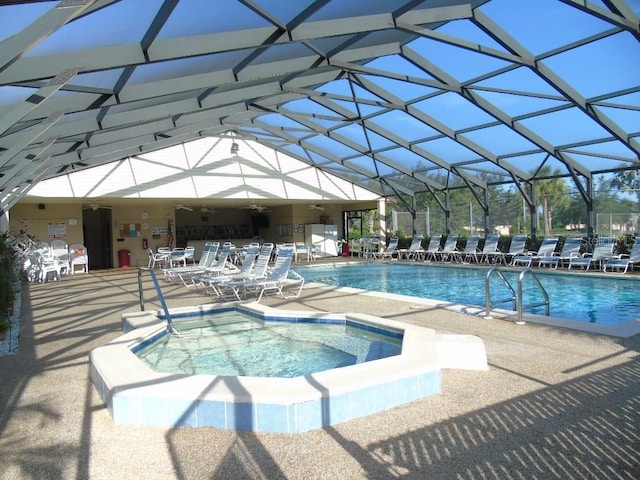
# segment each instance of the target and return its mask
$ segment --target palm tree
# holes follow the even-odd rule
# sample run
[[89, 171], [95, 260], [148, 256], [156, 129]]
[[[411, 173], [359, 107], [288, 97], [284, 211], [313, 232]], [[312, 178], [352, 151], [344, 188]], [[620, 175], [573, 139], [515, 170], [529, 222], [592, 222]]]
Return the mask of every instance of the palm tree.
[[544, 235], [549, 236], [552, 232], [552, 216], [555, 208], [564, 204], [567, 202], [568, 187], [565, 181], [561, 178], [544, 178], [557, 176], [562, 173], [558, 170], [551, 171], [551, 166], [545, 165], [538, 172], [537, 176], [542, 177], [543, 179], [535, 181], [535, 186], [536, 198], [542, 208], [544, 227]]
[[[640, 171], [628, 169], [623, 171], [617, 172], [614, 176], [611, 182], [612, 187], [616, 188], [619, 190], [635, 194], [638, 209], [640, 212]], [[631, 165], [626, 164], [625, 167], [631, 168]]]

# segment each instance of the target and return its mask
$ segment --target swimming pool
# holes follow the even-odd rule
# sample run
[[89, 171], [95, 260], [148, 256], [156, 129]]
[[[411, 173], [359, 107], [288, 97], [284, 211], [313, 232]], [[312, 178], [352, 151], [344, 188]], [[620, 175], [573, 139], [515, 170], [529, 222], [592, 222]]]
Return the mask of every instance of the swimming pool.
[[235, 310], [218, 314], [201, 316], [194, 320], [175, 320], [180, 322], [179, 336], [164, 332], [157, 338], [132, 351], [155, 371], [170, 373], [226, 375], [235, 375], [259, 377], [290, 378], [385, 358], [401, 354], [402, 336], [383, 330], [376, 332], [359, 328], [355, 324], [315, 321], [295, 322], [266, 320]]
[[[485, 307], [485, 280], [487, 268], [461, 267], [391, 262], [329, 264], [308, 266], [296, 266], [296, 270], [308, 282], [320, 282], [325, 284], [446, 301], [455, 303]], [[613, 325], [640, 320], [640, 280], [630, 278], [615, 278], [578, 274], [565, 274], [535, 270], [536, 275], [550, 297], [550, 316], [603, 325]], [[524, 283], [523, 293], [525, 305], [534, 303], [543, 299], [532, 281]], [[491, 283], [492, 299], [509, 297], [508, 289], [495, 277]], [[516, 289], [517, 278], [521, 270], [500, 269]], [[530, 312], [544, 314], [544, 308], [540, 307]], [[511, 308], [511, 304], [505, 304], [502, 308]]]

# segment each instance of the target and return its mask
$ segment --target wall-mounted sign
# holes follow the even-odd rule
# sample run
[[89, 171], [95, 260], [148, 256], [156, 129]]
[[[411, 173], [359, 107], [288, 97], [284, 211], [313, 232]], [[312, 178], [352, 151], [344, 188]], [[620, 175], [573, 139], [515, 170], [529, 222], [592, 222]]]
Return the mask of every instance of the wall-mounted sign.
[[57, 222], [55, 223], [48, 223], [48, 238], [51, 239], [66, 238], [66, 223], [62, 222]]

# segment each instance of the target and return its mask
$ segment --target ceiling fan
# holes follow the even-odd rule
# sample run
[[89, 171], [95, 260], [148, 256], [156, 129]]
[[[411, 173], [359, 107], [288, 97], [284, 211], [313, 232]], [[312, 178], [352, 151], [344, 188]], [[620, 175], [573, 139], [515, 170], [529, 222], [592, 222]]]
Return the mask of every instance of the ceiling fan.
[[176, 204], [175, 207], [176, 210], [180, 210], [193, 211], [193, 208], [186, 206], [185, 206], [181, 204]]
[[267, 211], [267, 207], [254, 203], [252, 203], [245, 207], [240, 207], [240, 209], [248, 209], [256, 211], [260, 213]]
[[324, 207], [320, 205], [312, 204], [308, 206], [310, 207], [308, 208], [315, 210], [324, 210]]
[[88, 205], [86, 205], [82, 207], [84, 211], [90, 209], [95, 211], [99, 209], [112, 209], [112, 207], [110, 206], [105, 206], [94, 203]]

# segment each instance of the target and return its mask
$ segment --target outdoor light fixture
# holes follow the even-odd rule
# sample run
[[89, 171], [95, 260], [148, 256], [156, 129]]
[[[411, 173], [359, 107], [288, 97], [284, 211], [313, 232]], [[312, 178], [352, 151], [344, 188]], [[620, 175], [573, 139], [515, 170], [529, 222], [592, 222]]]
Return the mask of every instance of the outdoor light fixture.
[[231, 154], [237, 155], [239, 150], [239, 146], [237, 143], [233, 142], [230, 150]]

